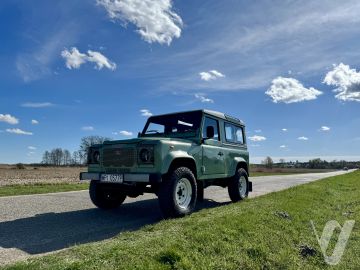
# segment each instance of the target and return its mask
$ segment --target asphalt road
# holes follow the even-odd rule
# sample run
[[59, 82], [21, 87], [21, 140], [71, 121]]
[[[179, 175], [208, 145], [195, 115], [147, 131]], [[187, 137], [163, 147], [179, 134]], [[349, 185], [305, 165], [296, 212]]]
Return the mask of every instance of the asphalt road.
[[[79, 244], [103, 240], [113, 237], [123, 231], [135, 230], [145, 225], [155, 223], [161, 220], [161, 216], [156, 197], [150, 193], [134, 199], [128, 197], [125, 202], [119, 209], [110, 211], [103, 211], [94, 207], [89, 198], [87, 191], [77, 191], [35, 195], [13, 196], [0, 198], [0, 265], [37, 255], [55, 251]], [[343, 171], [338, 172], [256, 177], [250, 178], [253, 183], [253, 191], [249, 197], [254, 197], [306, 183], [330, 176], [347, 173]], [[198, 204], [198, 209], [214, 207], [229, 203], [227, 189], [216, 187], [210, 187], [205, 190], [205, 201]]]

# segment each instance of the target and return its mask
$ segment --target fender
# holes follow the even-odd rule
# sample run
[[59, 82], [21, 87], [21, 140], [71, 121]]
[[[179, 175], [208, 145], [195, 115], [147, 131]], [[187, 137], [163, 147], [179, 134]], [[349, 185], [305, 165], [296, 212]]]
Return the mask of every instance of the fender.
[[233, 161], [232, 163], [231, 161], [231, 165], [229, 169], [229, 174], [230, 172], [231, 176], [234, 176], [235, 175], [236, 169], [238, 165], [238, 164], [242, 164], [244, 165], [246, 170], [249, 176], [248, 163], [244, 158], [240, 157], [235, 157]]
[[[167, 154], [163, 159], [161, 170], [162, 175], [163, 174], [166, 174], [168, 171], [173, 161], [177, 159], [182, 158], [188, 159], [194, 162], [195, 165], [196, 163], [196, 162], [193, 156], [189, 155], [186, 151], [180, 150], [175, 150], [177, 151], [172, 151]], [[200, 166], [196, 166], [197, 168]]]

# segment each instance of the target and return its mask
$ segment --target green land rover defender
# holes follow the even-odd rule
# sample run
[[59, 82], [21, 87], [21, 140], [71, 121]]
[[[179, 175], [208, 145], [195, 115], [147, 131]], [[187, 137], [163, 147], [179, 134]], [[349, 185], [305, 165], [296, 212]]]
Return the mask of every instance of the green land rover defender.
[[90, 147], [88, 151], [88, 171], [80, 174], [80, 180], [91, 180], [89, 192], [92, 201], [98, 208], [109, 209], [119, 207], [124, 201], [127, 196], [136, 197], [147, 192], [154, 193], [158, 196], [160, 207], [164, 217], [179, 217], [192, 212], [198, 200], [203, 200], [204, 188], [213, 185], [227, 187], [230, 198], [234, 202], [244, 199], [252, 189], [252, 183], [248, 180], [249, 172], [249, 155], [247, 148], [244, 123], [238, 119], [222, 113], [208, 110], [191, 111], [154, 116], [149, 118], [142, 132], [134, 139], [124, 140], [106, 141], [102, 144]]

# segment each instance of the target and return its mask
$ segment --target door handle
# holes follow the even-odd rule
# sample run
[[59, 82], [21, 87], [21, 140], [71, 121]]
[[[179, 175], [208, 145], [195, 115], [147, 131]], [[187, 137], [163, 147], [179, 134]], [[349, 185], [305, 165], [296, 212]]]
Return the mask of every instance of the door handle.
[[224, 154], [221, 152], [218, 153], [219, 156], [223, 156]]

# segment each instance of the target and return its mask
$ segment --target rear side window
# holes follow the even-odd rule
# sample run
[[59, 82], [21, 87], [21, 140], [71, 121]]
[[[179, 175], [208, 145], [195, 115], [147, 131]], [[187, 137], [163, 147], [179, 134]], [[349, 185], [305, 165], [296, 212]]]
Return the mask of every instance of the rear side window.
[[203, 130], [203, 138], [206, 138], [206, 129], [208, 126], [212, 126], [214, 129], [214, 135], [213, 139], [216, 140], [220, 140], [219, 133], [219, 128], [218, 121], [212, 118], [206, 117], [205, 118]]
[[238, 126], [232, 125], [234, 124], [225, 123], [225, 137], [227, 142], [240, 144], [244, 144], [244, 139], [243, 128]]

